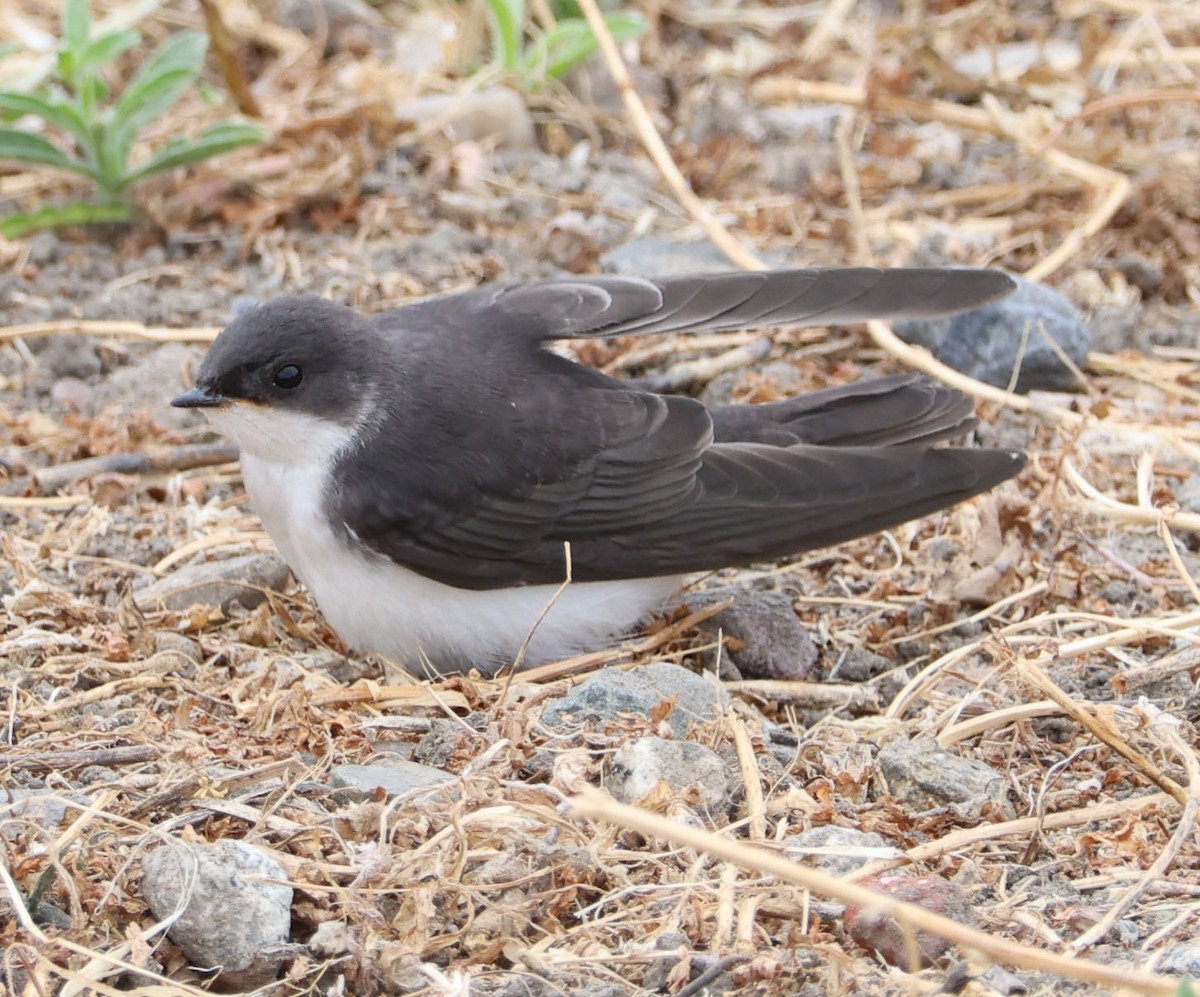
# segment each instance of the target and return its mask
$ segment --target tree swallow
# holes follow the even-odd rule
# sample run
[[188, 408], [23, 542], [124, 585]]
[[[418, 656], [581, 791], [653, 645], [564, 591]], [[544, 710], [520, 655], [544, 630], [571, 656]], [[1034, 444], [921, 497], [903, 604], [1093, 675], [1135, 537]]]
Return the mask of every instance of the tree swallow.
[[262, 523], [334, 628], [350, 646], [446, 674], [474, 667], [489, 675], [515, 662], [544, 662], [596, 647], [664, 605], [690, 573], [779, 559], [881, 530], [961, 502], [1015, 475], [1025, 463], [1020, 452], [933, 447], [974, 427], [973, 404], [964, 394], [917, 375], [892, 376], [765, 404], [706, 407], [694, 398], [651, 393], [550, 352], [546, 344], [559, 339], [940, 316], [986, 304], [1010, 292], [1013, 281], [999, 272], [963, 269], [805, 269], [647, 279], [625, 276], [565, 277], [444, 295], [371, 316], [313, 296], [280, 298], [239, 316], [218, 336], [199, 368], [194, 387], [170, 404], [205, 409], [216, 428], [239, 446], [245, 486]]

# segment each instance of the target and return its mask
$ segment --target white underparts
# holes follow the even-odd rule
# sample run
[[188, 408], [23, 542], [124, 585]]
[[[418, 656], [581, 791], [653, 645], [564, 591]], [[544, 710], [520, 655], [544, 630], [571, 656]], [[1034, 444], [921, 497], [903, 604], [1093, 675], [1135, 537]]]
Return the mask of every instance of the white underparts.
[[[212, 414], [215, 426], [241, 446], [243, 477], [254, 508], [285, 559], [309, 589], [331, 625], [348, 644], [361, 651], [375, 651], [397, 660], [419, 675], [430, 666], [442, 673], [476, 668], [489, 674], [512, 663], [528, 637], [525, 665], [552, 660], [599, 647], [612, 635], [627, 631], [681, 588], [680, 576], [571, 584], [550, 604], [561, 585], [535, 585], [483, 591], [461, 589], [439, 583], [358, 547], [330, 525], [321, 506], [334, 456], [349, 443], [353, 430], [309, 416], [237, 403]], [[304, 441], [302, 446], [288, 446], [285, 441]]]

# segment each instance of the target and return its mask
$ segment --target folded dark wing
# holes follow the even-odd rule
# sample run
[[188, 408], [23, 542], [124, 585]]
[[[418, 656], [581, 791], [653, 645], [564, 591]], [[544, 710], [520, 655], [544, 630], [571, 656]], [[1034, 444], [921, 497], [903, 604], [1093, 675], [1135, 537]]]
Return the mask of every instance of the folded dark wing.
[[[429, 441], [401, 452], [388, 452], [389, 440], [380, 438], [343, 459], [334, 476], [340, 485], [330, 497], [330, 512], [352, 537], [377, 553], [445, 584], [475, 589], [560, 581], [566, 576], [564, 542], [589, 542], [630, 534], [643, 522], [653, 522], [687, 504], [698, 488], [696, 478], [712, 439], [711, 421], [705, 408], [694, 399], [618, 390], [581, 390], [570, 403], [588, 417], [569, 423], [575, 412], [542, 410], [535, 398], [529, 408], [539, 410], [540, 429], [519, 432], [520, 450], [512, 450], [505, 460], [488, 461], [489, 448], [475, 447], [473, 459], [454, 464], [444, 459], [453, 445]], [[405, 468], [402, 475], [382, 477], [376, 471], [380, 466]], [[580, 562], [578, 579], [590, 576], [590, 566]]]
[[565, 543], [570, 543], [573, 580], [580, 582], [693, 572], [784, 557], [886, 528], [962, 501], [1014, 475], [1024, 463], [1021, 455], [1001, 451], [884, 447], [773, 446], [754, 443], [712, 444], [706, 411], [690, 399], [640, 395], [645, 405], [642, 436], [631, 432], [567, 465], [548, 465], [532, 475], [528, 466], [498, 487], [464, 479], [455, 496], [431, 500], [411, 478], [381, 484], [367, 502], [361, 484], [340, 494], [333, 510], [352, 536], [375, 552], [447, 585], [475, 589], [561, 582], [566, 576]]
[[753, 442], [784, 446], [803, 444], [834, 446], [875, 446], [937, 442], [963, 436], [976, 425], [973, 402], [966, 394], [919, 374], [900, 374], [816, 391], [775, 402], [754, 405], [736, 404], [710, 408], [716, 442]]

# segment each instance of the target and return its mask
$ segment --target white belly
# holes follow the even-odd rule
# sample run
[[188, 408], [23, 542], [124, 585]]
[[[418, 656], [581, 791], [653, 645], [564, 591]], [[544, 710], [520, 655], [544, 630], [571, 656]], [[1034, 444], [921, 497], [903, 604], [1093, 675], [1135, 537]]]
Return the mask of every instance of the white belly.
[[537, 585], [485, 591], [466, 590], [441, 584], [384, 559], [369, 558], [347, 546], [326, 523], [320, 507], [326, 477], [312, 465], [284, 467], [244, 452], [242, 458], [243, 477], [254, 507], [285, 559], [311, 592], [328, 621], [346, 642], [360, 651], [377, 651], [406, 665], [415, 675], [428, 671], [426, 660], [440, 673], [476, 668], [487, 675], [513, 663], [523, 642], [532, 633], [524, 664], [553, 660], [602, 646], [607, 638], [630, 629], [680, 588], [681, 576], [570, 584], [537, 625], [559, 586]]

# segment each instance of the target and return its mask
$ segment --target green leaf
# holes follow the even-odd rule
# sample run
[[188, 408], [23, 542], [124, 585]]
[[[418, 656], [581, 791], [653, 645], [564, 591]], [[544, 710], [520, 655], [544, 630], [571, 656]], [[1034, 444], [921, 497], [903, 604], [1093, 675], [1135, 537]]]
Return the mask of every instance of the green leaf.
[[87, 48], [91, 25], [89, 0], [66, 0], [62, 13], [63, 49], [73, 57], [74, 68], [78, 68], [79, 62]]
[[90, 155], [94, 152], [91, 129], [92, 125], [77, 101], [56, 87], [50, 87], [40, 96], [51, 108], [55, 116], [52, 121], [74, 137], [84, 153]]
[[74, 201], [67, 204], [45, 206], [34, 212], [15, 214], [0, 220], [0, 236], [9, 239], [21, 238], [33, 232], [65, 226], [98, 223], [127, 222], [133, 218], [133, 209], [131, 205], [120, 203], [97, 203]]
[[6, 159], [51, 166], [91, 176], [92, 172], [85, 163], [68, 156], [43, 137], [14, 129], [0, 128], [0, 159]]
[[119, 129], [129, 127], [136, 131], [162, 116], [183, 94], [199, 75], [207, 46], [207, 35], [197, 31], [182, 31], [171, 37], [154, 52], [122, 93], [115, 106], [115, 123]]
[[[592, 55], [598, 48], [597, 40], [586, 21], [579, 19], [569, 19], [560, 22], [544, 36], [545, 56], [544, 72], [549, 76], [559, 77]], [[604, 19], [615, 40], [622, 41], [639, 37], [646, 29], [646, 22], [640, 15], [632, 12], [619, 12], [607, 15]]]
[[112, 61], [125, 51], [135, 45], [141, 40], [139, 34], [132, 30], [108, 32], [94, 40], [87, 48], [80, 68], [100, 67]]
[[0, 59], [16, 54], [23, 51], [23, 45], [13, 42], [11, 43], [0, 43]]
[[235, 149], [263, 142], [270, 138], [270, 132], [258, 124], [247, 121], [226, 121], [210, 126], [195, 140], [179, 138], [173, 139], [130, 174], [128, 184], [154, 173], [192, 164]]
[[101, 78], [94, 73], [81, 69], [77, 89], [79, 97], [81, 112], [85, 118], [90, 119], [96, 115], [100, 106], [109, 93], [107, 87]]
[[508, 70], [514, 71], [520, 68], [524, 17], [524, 0], [485, 0], [491, 21], [493, 40], [493, 61]]
[[0, 91], [0, 111], [17, 116], [32, 115], [37, 116], [71, 134], [76, 135], [76, 128], [82, 121], [72, 107], [55, 101], [52, 97], [6, 91]]

